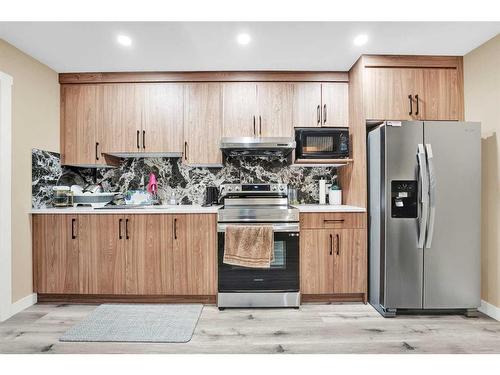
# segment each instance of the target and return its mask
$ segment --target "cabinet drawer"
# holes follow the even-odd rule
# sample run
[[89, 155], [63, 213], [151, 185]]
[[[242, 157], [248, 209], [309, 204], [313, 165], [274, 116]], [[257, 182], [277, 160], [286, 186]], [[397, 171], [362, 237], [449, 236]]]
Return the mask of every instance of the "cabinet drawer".
[[353, 228], [366, 228], [366, 213], [351, 213], [336, 212], [332, 213], [300, 213], [300, 225], [301, 229], [323, 229], [332, 228], [336, 229]]

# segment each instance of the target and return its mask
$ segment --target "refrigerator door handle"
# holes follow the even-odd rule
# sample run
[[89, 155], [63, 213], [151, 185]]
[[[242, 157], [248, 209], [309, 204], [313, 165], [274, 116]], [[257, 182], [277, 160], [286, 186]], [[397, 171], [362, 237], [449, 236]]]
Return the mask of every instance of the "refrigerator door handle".
[[428, 171], [426, 163], [424, 144], [418, 144], [417, 159], [419, 167], [419, 177], [421, 189], [420, 198], [421, 208], [420, 215], [419, 230], [417, 242], [417, 248], [424, 248], [425, 237], [427, 225], [428, 213], [429, 198], [428, 175]]
[[429, 219], [427, 233], [426, 244], [425, 248], [431, 248], [433, 236], [435, 220], [436, 186], [436, 177], [433, 159], [433, 153], [431, 144], [426, 144], [426, 154], [428, 167], [429, 179]]

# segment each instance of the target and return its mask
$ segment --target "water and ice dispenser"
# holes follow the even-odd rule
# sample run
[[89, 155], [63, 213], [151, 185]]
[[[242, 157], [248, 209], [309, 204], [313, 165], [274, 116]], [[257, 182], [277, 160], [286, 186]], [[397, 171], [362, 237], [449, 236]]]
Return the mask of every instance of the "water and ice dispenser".
[[393, 180], [391, 183], [391, 218], [417, 218], [418, 214], [418, 195], [417, 180]]

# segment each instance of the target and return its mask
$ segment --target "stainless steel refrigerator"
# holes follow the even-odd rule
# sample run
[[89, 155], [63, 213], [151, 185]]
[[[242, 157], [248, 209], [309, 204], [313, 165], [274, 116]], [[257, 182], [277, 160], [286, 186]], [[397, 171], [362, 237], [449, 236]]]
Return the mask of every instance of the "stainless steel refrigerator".
[[472, 315], [480, 304], [480, 183], [481, 177], [480, 124], [467, 122], [423, 121], [385, 121], [368, 132], [369, 232], [369, 302], [384, 316], [389, 317], [404, 311], [436, 311], [459, 310]]

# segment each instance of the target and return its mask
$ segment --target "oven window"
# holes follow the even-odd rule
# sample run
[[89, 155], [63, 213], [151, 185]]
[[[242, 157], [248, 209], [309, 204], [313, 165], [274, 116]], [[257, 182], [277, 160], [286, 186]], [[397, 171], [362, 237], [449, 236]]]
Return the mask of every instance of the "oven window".
[[272, 269], [284, 269], [286, 266], [286, 242], [284, 241], [275, 241], [274, 244], [274, 258], [270, 265]]
[[[274, 256], [273, 260], [270, 264], [270, 269], [286, 269], [286, 241], [274, 241]], [[230, 269], [252, 269], [252, 268], [223, 264]]]

